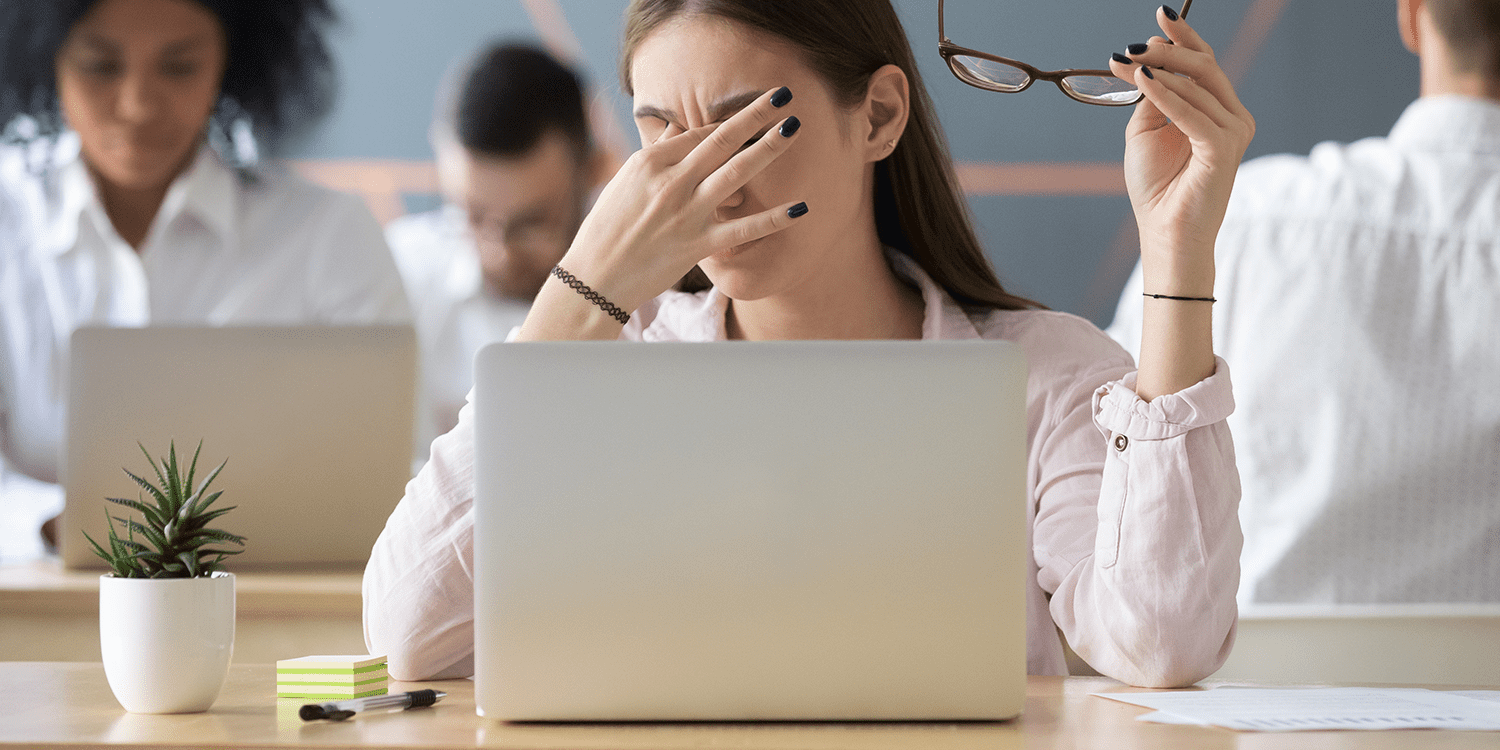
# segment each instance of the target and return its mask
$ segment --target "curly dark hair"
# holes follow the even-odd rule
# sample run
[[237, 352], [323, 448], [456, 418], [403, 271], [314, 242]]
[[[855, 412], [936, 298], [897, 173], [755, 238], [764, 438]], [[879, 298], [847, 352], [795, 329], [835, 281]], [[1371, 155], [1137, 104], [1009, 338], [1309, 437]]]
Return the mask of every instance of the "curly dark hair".
[[[337, 20], [328, 0], [193, 0], [215, 15], [223, 28], [227, 42], [227, 63], [211, 127], [227, 135], [237, 120], [248, 118], [260, 143], [271, 147], [324, 115], [331, 107], [336, 82], [330, 53], [322, 31]], [[77, 22], [100, 0], [0, 0], [0, 109], [0, 126], [13, 141], [55, 136], [65, 127], [59, 108], [54, 58]], [[23, 114], [36, 124], [22, 132], [10, 126]]]

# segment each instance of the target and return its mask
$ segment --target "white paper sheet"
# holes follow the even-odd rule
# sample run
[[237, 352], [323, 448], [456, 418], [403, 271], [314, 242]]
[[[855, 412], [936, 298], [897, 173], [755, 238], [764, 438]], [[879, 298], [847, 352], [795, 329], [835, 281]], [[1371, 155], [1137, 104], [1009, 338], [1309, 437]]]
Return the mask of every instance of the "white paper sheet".
[[1158, 710], [1137, 719], [1159, 723], [1215, 726], [1244, 731], [1363, 730], [1428, 728], [1460, 730], [1500, 731], [1500, 694], [1481, 692], [1460, 693], [1402, 688], [1300, 688], [1278, 689], [1224, 687], [1208, 690], [1147, 693], [1097, 693], [1093, 695]]

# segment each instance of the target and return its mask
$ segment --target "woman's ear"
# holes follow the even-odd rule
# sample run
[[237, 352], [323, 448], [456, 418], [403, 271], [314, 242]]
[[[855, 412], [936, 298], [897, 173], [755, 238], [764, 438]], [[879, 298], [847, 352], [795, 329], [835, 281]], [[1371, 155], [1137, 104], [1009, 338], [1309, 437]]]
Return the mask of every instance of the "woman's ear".
[[903, 135], [910, 111], [910, 91], [908, 78], [902, 68], [889, 63], [873, 73], [868, 84], [866, 98], [862, 113], [869, 123], [864, 144], [868, 161], [879, 161], [890, 155]]
[[1419, 30], [1420, 26], [1419, 17], [1424, 4], [1424, 0], [1398, 0], [1398, 24], [1400, 35], [1404, 45], [1410, 52], [1421, 55]]

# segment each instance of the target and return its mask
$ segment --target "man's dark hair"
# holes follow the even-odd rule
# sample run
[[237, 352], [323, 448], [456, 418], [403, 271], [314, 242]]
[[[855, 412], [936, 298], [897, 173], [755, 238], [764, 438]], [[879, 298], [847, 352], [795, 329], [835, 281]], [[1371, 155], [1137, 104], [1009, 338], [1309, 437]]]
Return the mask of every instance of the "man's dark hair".
[[[259, 140], [270, 147], [328, 112], [336, 85], [331, 58], [322, 31], [337, 18], [327, 0], [194, 0], [218, 18], [227, 40], [227, 62], [212, 126], [226, 131], [237, 120], [248, 117]], [[59, 106], [55, 68], [55, 57], [73, 28], [100, 0], [0, 0], [0, 129], [25, 114], [37, 124], [25, 138], [54, 136], [64, 128]]]
[[547, 133], [557, 131], [565, 137], [580, 162], [591, 152], [592, 144], [585, 113], [581, 81], [578, 76], [545, 51], [523, 43], [504, 43], [490, 46], [479, 53], [467, 69], [459, 85], [453, 116], [454, 131], [460, 145], [473, 152], [508, 158], [519, 157], [532, 150]]
[[1439, 30], [1452, 50], [1454, 63], [1461, 72], [1478, 74], [1493, 81], [1500, 81], [1500, 0], [1427, 0], [1426, 4]]

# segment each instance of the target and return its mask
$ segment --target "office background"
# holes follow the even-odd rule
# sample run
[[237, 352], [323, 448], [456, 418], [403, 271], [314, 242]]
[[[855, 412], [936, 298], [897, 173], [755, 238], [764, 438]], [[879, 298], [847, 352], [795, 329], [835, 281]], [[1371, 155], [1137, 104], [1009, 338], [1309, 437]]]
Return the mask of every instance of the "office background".
[[[959, 83], [937, 57], [937, 0], [895, 0], [951, 144], [985, 247], [1011, 290], [1106, 326], [1139, 250], [1119, 165], [1129, 108], [1094, 107], [1073, 102], [1046, 82], [1019, 94], [992, 94]], [[323, 182], [363, 194], [381, 219], [437, 205], [426, 135], [434, 92], [447, 67], [491, 38], [530, 38], [577, 62], [595, 97], [596, 128], [620, 159], [640, 145], [616, 71], [622, 13], [629, 0], [344, 0], [337, 3], [343, 19], [333, 36], [340, 83], [339, 100], [330, 117], [285, 150], [305, 173]], [[1259, 125], [1247, 156], [1306, 151], [1321, 140], [1350, 140], [1386, 133], [1418, 91], [1418, 65], [1398, 40], [1394, 0], [1197, 0], [1188, 18], [1210, 43]], [[1155, 33], [1153, 0], [948, 0], [947, 35], [960, 44], [1023, 60], [1046, 69], [1105, 66], [1108, 55]]]

